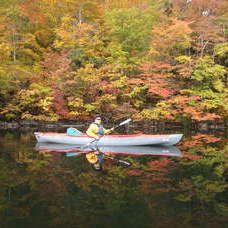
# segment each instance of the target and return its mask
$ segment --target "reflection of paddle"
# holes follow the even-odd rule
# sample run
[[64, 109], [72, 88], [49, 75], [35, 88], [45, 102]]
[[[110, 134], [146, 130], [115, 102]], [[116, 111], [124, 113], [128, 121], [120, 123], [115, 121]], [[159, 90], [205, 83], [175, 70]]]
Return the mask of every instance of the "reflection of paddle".
[[[112, 128], [112, 130], [113, 130], [128, 123], [133, 119], [130, 118], [122, 122], [118, 125]], [[96, 141], [97, 141], [98, 144], [99, 140], [103, 137], [103, 135], [97, 139], [95, 139], [83, 146], [82, 149], [88, 147], [88, 146]]]
[[[107, 155], [103, 153], [105, 155], [104, 158], [104, 159], [108, 159], [116, 162], [118, 162], [116, 163], [124, 167], [128, 167], [132, 165], [132, 163], [128, 161], [119, 159], [109, 156], [107, 156]], [[82, 152], [78, 152], [76, 153], [67, 153], [64, 155], [68, 157], [77, 156], [81, 154], [86, 154]], [[102, 153], [101, 151], [100, 153]]]
[[132, 163], [128, 161], [119, 159], [113, 157], [107, 156], [105, 154], [105, 158], [107, 158], [113, 161], [114, 161], [118, 162], [116, 163], [119, 164], [124, 167], [128, 167], [132, 165]]

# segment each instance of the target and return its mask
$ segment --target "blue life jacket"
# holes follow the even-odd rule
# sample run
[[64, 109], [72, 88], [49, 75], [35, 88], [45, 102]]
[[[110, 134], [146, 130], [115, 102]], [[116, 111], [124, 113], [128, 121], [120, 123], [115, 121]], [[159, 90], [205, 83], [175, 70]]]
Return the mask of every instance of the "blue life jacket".
[[100, 125], [96, 123], [93, 124], [96, 124], [98, 127], [98, 134], [100, 135], [104, 135], [104, 132], [103, 125]]
[[98, 160], [100, 163], [102, 162], [105, 156], [105, 154], [103, 153], [99, 153], [101, 154], [97, 154]]

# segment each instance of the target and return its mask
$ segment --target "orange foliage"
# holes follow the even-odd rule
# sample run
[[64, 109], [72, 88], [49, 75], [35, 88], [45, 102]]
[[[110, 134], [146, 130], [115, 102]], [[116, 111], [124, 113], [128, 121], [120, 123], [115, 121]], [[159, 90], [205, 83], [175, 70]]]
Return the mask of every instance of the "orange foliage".
[[169, 89], [162, 88], [158, 88], [151, 86], [148, 91], [149, 93], [157, 95], [162, 97], [163, 98], [167, 98], [171, 96], [172, 95], [171, 91], [167, 90]]
[[144, 84], [145, 83], [142, 79], [138, 78], [130, 78], [129, 80], [128, 78], [128, 83], [131, 85], [135, 85]]
[[190, 148], [194, 147], [198, 145], [214, 143], [221, 141], [221, 138], [216, 137], [213, 135], [199, 134], [195, 136], [192, 136], [191, 139], [183, 142], [182, 143], [182, 147], [185, 148]]
[[128, 175], [133, 176], [140, 176], [145, 172], [138, 170], [128, 170], [127, 173]]
[[44, 12], [39, 8], [39, 5], [38, 1], [34, 0], [24, 0], [20, 5], [21, 10], [22, 14], [28, 18], [31, 24], [38, 24], [36, 23], [44, 24], [46, 23], [45, 16]]
[[141, 65], [141, 69], [142, 73], [141, 72], [141, 77], [144, 81], [149, 87], [149, 91], [148, 89], [149, 94], [153, 94], [159, 96], [163, 98], [167, 98], [171, 96], [175, 91], [173, 87], [173, 90], [171, 85], [170, 87], [170, 75], [169, 71], [172, 69], [171, 65], [158, 62], [148, 62]]
[[189, 154], [189, 152], [183, 152], [181, 153], [185, 156], [182, 157], [189, 159], [190, 160], [196, 160], [202, 158], [202, 156]]
[[149, 162], [148, 163], [148, 167], [150, 170], [157, 171], [164, 171], [168, 169], [169, 169], [170, 165], [172, 164], [172, 160], [168, 158], [162, 158], [158, 160], [153, 160]]

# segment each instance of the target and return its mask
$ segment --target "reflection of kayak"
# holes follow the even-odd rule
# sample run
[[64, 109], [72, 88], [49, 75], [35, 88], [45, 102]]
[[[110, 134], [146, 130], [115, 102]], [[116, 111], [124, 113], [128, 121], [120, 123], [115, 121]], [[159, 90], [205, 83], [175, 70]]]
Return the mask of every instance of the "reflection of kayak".
[[[117, 154], [134, 155], [157, 155], [176, 156], [182, 156], [180, 150], [177, 148], [173, 146], [127, 146], [129, 147], [123, 146], [99, 146], [98, 148], [100, 152], [107, 153]], [[79, 153], [85, 153], [89, 151], [89, 147], [88, 150], [83, 150], [80, 145], [69, 145], [63, 144], [43, 143], [37, 143], [36, 146], [36, 150], [44, 152], [60, 152], [71, 153], [75, 153], [75, 155]]]
[[[101, 138], [98, 143], [98, 145], [105, 146], [125, 146], [146, 145], [173, 145], [179, 142], [184, 134], [159, 135], [153, 135], [139, 134], [137, 135], [106, 135]], [[93, 139], [85, 135], [68, 135], [64, 133], [46, 133], [34, 132], [35, 136], [38, 142], [58, 143], [65, 144], [79, 144], [84, 145], [92, 141], [93, 141]]]

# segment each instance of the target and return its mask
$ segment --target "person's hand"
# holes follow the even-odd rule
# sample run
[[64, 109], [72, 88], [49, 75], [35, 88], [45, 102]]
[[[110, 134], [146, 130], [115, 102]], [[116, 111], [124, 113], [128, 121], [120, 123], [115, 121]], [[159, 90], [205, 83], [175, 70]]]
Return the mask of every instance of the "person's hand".
[[100, 138], [100, 136], [98, 135], [94, 138], [97, 140], [101, 139]]

